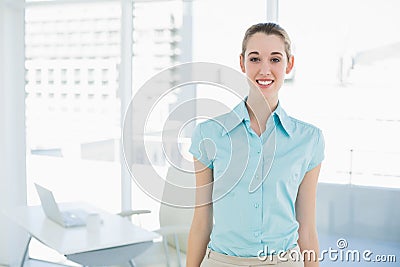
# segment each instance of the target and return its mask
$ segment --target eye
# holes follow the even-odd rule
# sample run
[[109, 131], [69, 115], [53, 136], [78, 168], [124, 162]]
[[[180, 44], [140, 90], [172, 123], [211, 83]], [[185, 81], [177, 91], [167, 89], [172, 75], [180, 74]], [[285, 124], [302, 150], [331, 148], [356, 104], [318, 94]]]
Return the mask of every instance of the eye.
[[277, 63], [281, 61], [281, 59], [279, 58], [273, 58], [272, 57], [271, 62]]
[[248, 60], [251, 62], [259, 62], [260, 60], [260, 58], [256, 57], [252, 57]]

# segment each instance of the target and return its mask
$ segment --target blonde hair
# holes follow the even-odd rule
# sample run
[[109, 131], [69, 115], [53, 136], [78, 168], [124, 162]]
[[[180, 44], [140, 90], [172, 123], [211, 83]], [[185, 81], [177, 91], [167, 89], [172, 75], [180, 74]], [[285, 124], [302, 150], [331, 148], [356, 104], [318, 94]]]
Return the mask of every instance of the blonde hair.
[[256, 33], [261, 32], [266, 34], [267, 35], [275, 35], [281, 38], [285, 45], [285, 50], [288, 61], [291, 56], [291, 41], [288, 34], [287, 33], [282, 27], [275, 23], [269, 22], [267, 23], [260, 23], [253, 25], [246, 30], [242, 43], [242, 50], [241, 54], [244, 58], [247, 45], [248, 41], [250, 37]]

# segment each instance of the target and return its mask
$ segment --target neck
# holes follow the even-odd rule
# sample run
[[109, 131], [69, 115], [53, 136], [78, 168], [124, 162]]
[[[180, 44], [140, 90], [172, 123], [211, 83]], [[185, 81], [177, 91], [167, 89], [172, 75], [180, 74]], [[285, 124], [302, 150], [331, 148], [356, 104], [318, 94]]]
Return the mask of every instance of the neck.
[[259, 94], [255, 95], [250, 90], [248, 98], [246, 102], [246, 106], [248, 110], [250, 118], [265, 124], [271, 113], [277, 108], [278, 102], [278, 98], [274, 99], [268, 99]]
[[268, 99], [261, 95], [254, 95], [250, 92], [248, 98], [246, 102], [246, 107], [248, 111], [250, 119], [250, 124], [255, 133], [259, 136], [265, 131], [266, 127], [266, 123], [268, 119], [271, 114], [276, 108], [278, 104], [278, 98], [274, 101], [268, 101]]

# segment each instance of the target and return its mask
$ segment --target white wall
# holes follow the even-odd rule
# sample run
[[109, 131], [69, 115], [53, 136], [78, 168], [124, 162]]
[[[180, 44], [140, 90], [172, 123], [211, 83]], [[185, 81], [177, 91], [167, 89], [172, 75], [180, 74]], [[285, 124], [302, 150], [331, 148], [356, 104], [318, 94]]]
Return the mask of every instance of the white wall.
[[19, 265], [27, 238], [27, 234], [10, 221], [1, 211], [18, 205], [22, 205], [26, 204], [25, 130], [25, 94], [24, 87], [25, 83], [24, 78], [24, 17], [23, 0], [14, 0], [12, 1], [0, 0], [0, 264], [15, 266]]

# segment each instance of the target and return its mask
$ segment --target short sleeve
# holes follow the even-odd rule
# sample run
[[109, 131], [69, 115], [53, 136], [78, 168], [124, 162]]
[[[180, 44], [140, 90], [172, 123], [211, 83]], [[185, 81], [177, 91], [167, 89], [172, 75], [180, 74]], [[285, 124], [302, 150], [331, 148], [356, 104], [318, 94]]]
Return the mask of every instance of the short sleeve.
[[192, 155], [206, 166], [212, 169], [213, 167], [213, 161], [209, 156], [207, 152], [207, 143], [210, 143], [211, 140], [209, 138], [205, 138], [203, 133], [202, 130], [202, 125], [201, 123], [196, 126], [191, 139], [191, 145], [189, 149], [189, 151]]
[[325, 151], [324, 153], [325, 147], [325, 143], [323, 135], [321, 130], [318, 129], [316, 139], [316, 143], [315, 143], [313, 151], [311, 155], [311, 159], [307, 169], [307, 172], [311, 170], [320, 164], [323, 160], [325, 156]]

